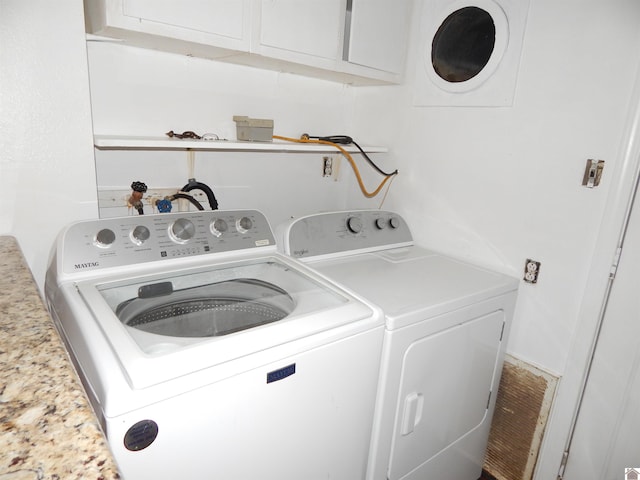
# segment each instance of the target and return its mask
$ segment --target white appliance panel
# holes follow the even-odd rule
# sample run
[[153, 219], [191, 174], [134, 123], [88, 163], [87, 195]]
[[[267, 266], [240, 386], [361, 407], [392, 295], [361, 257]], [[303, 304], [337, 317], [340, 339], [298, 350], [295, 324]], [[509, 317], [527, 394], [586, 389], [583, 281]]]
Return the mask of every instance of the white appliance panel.
[[[131, 479], [158, 478], [214, 478], [240, 480], [326, 479], [349, 480], [364, 478], [371, 428], [354, 428], [354, 425], [371, 425], [378, 376], [371, 368], [371, 359], [380, 355], [381, 331], [373, 330], [250, 370], [246, 372], [118, 417], [106, 419], [108, 436], [116, 440], [110, 444], [120, 464]], [[136, 452], [128, 451], [121, 440], [130, 426], [144, 419], [151, 419], [158, 424], [158, 438], [149, 448]], [[267, 373], [295, 364], [295, 373], [279, 381], [266, 383]]]
[[[390, 479], [403, 479], [414, 470], [423, 467], [425, 471], [431, 472], [433, 467], [429, 464], [436, 455], [479, 427], [486, 418], [505, 320], [503, 311], [497, 311], [466, 322], [436, 334], [415, 341], [405, 350], [391, 457]], [[475, 456], [475, 468], [481, 467], [483, 458]], [[421, 478], [431, 478], [423, 473]]]
[[[368, 479], [397, 479], [448, 478], [476, 480], [481, 472], [496, 396], [510, 324], [515, 306], [515, 292], [510, 292], [433, 317], [424, 317], [410, 326], [386, 332], [382, 357], [381, 374], [369, 465]], [[401, 434], [410, 430], [411, 396], [422, 391], [431, 395], [428, 400], [422, 392], [421, 418], [417, 414], [421, 403], [415, 402], [415, 418], [419, 420], [411, 433]], [[461, 405], [450, 398], [472, 389], [475, 396], [462, 399], [465, 404]], [[430, 436], [426, 428], [433, 428], [443, 436], [425, 442], [421, 435]], [[459, 417], [466, 420], [450, 423], [450, 419]], [[474, 375], [478, 375], [469, 386], [466, 382]], [[431, 410], [424, 407], [425, 401], [430, 402]], [[482, 365], [477, 364], [481, 358], [486, 362]], [[470, 427], [466, 432], [462, 430], [464, 426]], [[470, 408], [470, 413], [460, 409]], [[443, 352], [447, 346], [451, 351]], [[481, 352], [474, 356], [471, 352]]]

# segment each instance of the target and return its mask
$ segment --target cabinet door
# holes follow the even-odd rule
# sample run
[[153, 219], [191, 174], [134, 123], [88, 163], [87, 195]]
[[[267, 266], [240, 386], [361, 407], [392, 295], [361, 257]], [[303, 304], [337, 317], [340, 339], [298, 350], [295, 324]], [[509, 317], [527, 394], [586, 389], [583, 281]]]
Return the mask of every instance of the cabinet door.
[[347, 18], [348, 37], [345, 41], [345, 50], [344, 60], [359, 65], [397, 74], [401, 74], [404, 67], [408, 31], [410, 24], [410, 0], [349, 0], [350, 11]]
[[84, 0], [86, 25], [89, 33], [121, 39], [124, 44], [198, 57], [215, 59], [357, 84], [399, 83], [404, 63], [410, 0]]
[[334, 64], [340, 57], [346, 7], [346, 0], [262, 0], [259, 39], [255, 49], [258, 53], [295, 62], [299, 61], [310, 65], [323, 67], [329, 64]]
[[143, 46], [151, 45], [161, 49], [165, 49], [163, 42], [177, 41], [248, 52], [250, 37], [251, 13], [251, 0], [85, 0], [86, 15], [90, 32], [136, 41]]

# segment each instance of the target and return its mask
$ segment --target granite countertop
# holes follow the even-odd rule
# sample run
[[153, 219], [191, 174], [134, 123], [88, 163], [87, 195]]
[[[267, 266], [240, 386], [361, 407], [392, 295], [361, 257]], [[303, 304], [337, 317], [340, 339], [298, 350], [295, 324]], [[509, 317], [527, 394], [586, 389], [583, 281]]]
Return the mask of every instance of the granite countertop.
[[121, 478], [96, 418], [60, 338], [46, 309], [16, 240], [12, 237], [0, 236], [0, 350], [0, 480], [39, 480], [96, 479], [105, 480]]

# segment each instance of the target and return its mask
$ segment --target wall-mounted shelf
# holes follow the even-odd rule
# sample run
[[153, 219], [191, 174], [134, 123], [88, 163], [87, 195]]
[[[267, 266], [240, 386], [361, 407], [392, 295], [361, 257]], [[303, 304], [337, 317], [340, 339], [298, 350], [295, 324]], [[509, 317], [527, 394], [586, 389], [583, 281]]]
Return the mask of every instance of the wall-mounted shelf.
[[[193, 150], [216, 151], [275, 152], [336, 152], [337, 149], [329, 145], [299, 143], [276, 140], [272, 142], [243, 142], [223, 140], [207, 140], [183, 139], [164, 137], [121, 136], [95, 135], [94, 144], [97, 149], [104, 150]], [[387, 147], [371, 146], [362, 146], [363, 150], [369, 153], [383, 153], [388, 151]], [[347, 151], [351, 153], [360, 152], [354, 145], [340, 145]]]

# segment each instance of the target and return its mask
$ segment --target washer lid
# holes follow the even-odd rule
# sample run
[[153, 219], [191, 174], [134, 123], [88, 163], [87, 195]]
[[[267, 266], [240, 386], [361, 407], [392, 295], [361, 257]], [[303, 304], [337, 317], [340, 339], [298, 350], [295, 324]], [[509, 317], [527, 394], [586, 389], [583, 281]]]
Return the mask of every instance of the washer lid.
[[[367, 329], [382, 324], [382, 320], [368, 307], [296, 263], [280, 256], [271, 256], [131, 278], [123, 275], [106, 280], [81, 282], [77, 285], [78, 291], [104, 335], [133, 388], [142, 388], [287, 343], [361, 321], [354, 329]], [[88, 321], [85, 315], [76, 313], [76, 321]], [[344, 328], [342, 335], [348, 334]]]

